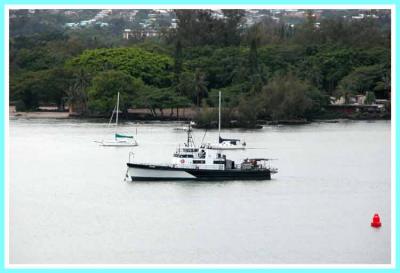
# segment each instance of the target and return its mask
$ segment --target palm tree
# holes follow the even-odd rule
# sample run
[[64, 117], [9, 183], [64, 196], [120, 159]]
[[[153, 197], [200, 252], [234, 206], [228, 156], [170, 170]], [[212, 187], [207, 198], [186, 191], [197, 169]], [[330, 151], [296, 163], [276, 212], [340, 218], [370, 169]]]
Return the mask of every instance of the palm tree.
[[199, 108], [202, 99], [208, 95], [207, 83], [205, 80], [205, 74], [203, 73], [198, 69], [196, 69], [194, 76], [194, 94], [196, 97], [196, 103]]
[[68, 91], [67, 90], [68, 101], [70, 109], [70, 114], [75, 114], [79, 115], [86, 112], [87, 104], [87, 95], [85, 90], [89, 85], [91, 80], [90, 75], [84, 69], [80, 68], [74, 74], [75, 78], [71, 84]]

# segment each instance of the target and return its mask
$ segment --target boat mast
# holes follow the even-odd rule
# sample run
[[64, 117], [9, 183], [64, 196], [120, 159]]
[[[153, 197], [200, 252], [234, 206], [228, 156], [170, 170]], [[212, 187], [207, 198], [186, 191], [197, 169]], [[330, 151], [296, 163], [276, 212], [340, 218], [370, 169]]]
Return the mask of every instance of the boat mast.
[[117, 96], [117, 100], [116, 113], [116, 131], [117, 133], [118, 120], [119, 106], [119, 97], [120, 93], [118, 92]]
[[189, 123], [187, 133], [187, 141], [186, 146], [189, 147], [195, 147], [195, 144], [193, 138], [191, 134], [192, 131], [190, 121]]
[[219, 114], [218, 129], [219, 136], [220, 138], [221, 123], [221, 91], [219, 91]]
[[187, 147], [189, 147], [190, 143], [190, 139], [191, 137], [190, 132], [191, 128], [190, 121], [189, 123], [187, 133]]

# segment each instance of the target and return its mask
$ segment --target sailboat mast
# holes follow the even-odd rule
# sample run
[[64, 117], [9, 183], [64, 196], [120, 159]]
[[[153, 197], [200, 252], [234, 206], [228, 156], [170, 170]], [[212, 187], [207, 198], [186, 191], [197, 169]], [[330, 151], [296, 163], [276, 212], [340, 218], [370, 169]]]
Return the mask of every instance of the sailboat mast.
[[[118, 92], [117, 96], [117, 100], [116, 113], [116, 128], [118, 125], [118, 121], [119, 107], [119, 97], [120, 93]], [[117, 132], [117, 127], [116, 130]]]
[[221, 91], [219, 91], [219, 114], [218, 129], [219, 136], [220, 138], [221, 123]]
[[188, 125], [187, 136], [187, 147], [191, 146], [190, 145], [190, 134], [191, 130], [190, 121]]

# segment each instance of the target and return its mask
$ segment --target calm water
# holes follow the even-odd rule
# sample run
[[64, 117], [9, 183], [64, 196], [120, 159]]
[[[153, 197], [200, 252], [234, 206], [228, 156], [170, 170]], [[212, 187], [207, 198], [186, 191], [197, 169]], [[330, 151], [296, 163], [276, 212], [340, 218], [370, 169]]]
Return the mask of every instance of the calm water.
[[[271, 181], [205, 183], [187, 182], [124, 182], [128, 152], [133, 149], [136, 161], [168, 163], [177, 145], [185, 141], [185, 133], [173, 131], [174, 124], [124, 124], [121, 132], [137, 132], [138, 148], [102, 148], [92, 141], [111, 137], [112, 132], [105, 124], [58, 120], [10, 120], [10, 263], [18, 263], [256, 263], [390, 263], [390, 123], [385, 121], [363, 122], [318, 123], [302, 126], [267, 127], [258, 131], [225, 130], [222, 136], [244, 138], [250, 147], [259, 149], [228, 153], [232, 158], [253, 157], [277, 158], [274, 164], [280, 171]], [[383, 225], [380, 229], [370, 228], [370, 222], [374, 212], [379, 212]], [[198, 130], [193, 134], [197, 143], [201, 141], [204, 131]], [[206, 140], [217, 140], [217, 132], [207, 132]]]

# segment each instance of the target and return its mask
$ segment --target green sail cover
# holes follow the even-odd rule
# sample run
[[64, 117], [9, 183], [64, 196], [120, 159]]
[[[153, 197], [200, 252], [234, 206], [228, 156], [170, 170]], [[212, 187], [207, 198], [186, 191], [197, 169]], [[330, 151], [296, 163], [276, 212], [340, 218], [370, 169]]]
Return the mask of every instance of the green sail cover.
[[119, 134], [115, 134], [115, 138], [133, 138], [133, 136]]

